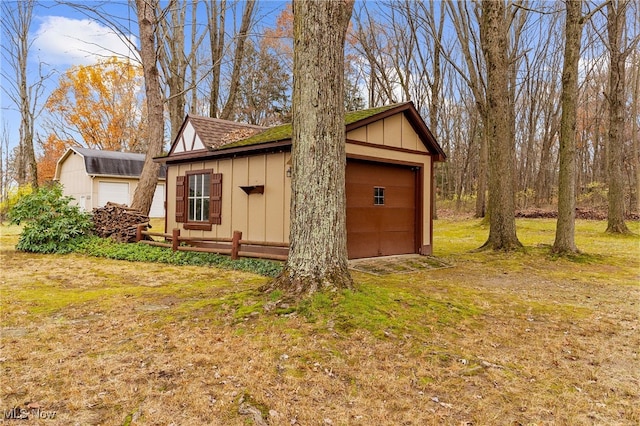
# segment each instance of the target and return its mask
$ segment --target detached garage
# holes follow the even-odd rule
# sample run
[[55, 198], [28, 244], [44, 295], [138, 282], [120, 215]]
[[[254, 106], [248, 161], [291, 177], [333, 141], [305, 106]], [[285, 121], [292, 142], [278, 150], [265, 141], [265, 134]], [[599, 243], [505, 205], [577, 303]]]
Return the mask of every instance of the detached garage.
[[[166, 230], [179, 229], [181, 235], [192, 239], [205, 238], [231, 238], [234, 231], [241, 231], [244, 239], [263, 242], [288, 243], [291, 190], [291, 124], [265, 128], [205, 117], [187, 116], [167, 156], [155, 159], [167, 166], [167, 201]], [[347, 240], [349, 259], [415, 253], [427, 255], [432, 253], [433, 162], [445, 161], [445, 155], [411, 102], [347, 113], [345, 119], [347, 164], [346, 168]]]
[[[74, 147], [67, 150], [63, 156], [58, 160], [54, 180], [59, 181], [63, 186], [63, 193], [74, 198], [79, 206], [86, 211], [92, 211], [93, 208], [102, 207], [108, 202], [130, 205], [144, 164], [145, 155], [141, 154], [87, 149], [87, 148]], [[149, 217], [164, 217], [165, 213], [164, 207], [166, 187], [165, 188], [166, 172], [165, 168], [161, 167]]]

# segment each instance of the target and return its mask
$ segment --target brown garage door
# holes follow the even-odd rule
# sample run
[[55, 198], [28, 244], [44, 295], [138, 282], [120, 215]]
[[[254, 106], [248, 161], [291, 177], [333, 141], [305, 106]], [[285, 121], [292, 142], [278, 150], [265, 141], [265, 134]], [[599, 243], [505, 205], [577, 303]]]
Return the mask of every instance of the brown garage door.
[[409, 167], [395, 165], [349, 160], [346, 169], [347, 229], [348, 256], [352, 259], [357, 258], [413, 253], [417, 252], [416, 237], [416, 171]]

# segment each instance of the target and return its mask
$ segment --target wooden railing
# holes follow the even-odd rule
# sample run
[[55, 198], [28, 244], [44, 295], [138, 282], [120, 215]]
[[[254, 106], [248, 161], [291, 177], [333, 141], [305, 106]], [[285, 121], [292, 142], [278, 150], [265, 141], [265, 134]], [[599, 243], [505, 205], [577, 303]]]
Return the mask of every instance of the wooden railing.
[[[139, 224], [136, 230], [136, 242], [142, 243], [155, 246], [170, 248], [174, 251], [189, 251], [213, 253], [228, 255], [234, 260], [240, 257], [246, 257], [261, 258], [275, 260], [286, 260], [288, 256], [289, 243], [242, 240], [242, 231], [233, 231], [233, 238], [196, 237], [180, 236], [180, 229], [173, 229], [171, 233], [149, 232], [145, 224]], [[157, 237], [164, 238], [164, 242], [151, 239], [149, 237]]]

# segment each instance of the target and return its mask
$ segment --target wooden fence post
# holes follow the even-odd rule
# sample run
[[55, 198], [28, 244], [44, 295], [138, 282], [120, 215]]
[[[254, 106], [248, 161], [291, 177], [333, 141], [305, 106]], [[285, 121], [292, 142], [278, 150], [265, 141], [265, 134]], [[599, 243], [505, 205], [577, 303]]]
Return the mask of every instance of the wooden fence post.
[[238, 254], [240, 246], [240, 241], [242, 237], [242, 232], [240, 231], [234, 231], [233, 234], [232, 242], [231, 255], [231, 259], [234, 260], [238, 259]]
[[136, 243], [141, 241], [143, 239], [142, 236], [143, 228], [146, 228], [146, 225], [142, 224], [138, 224], [136, 227], [136, 237], [135, 241]]
[[180, 229], [178, 228], [174, 228], [172, 231], [172, 250], [177, 252], [179, 244]]

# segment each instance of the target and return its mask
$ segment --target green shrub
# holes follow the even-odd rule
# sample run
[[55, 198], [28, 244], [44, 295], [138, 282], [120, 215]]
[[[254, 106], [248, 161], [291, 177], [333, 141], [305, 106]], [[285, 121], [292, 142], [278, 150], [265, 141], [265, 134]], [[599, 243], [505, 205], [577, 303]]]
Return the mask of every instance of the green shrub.
[[40, 253], [64, 253], [73, 251], [73, 240], [89, 233], [92, 227], [92, 223], [89, 214], [81, 212], [78, 206], [69, 204], [74, 198], [62, 195], [62, 187], [58, 184], [54, 184], [43, 187], [19, 198], [9, 211], [9, 218], [13, 224], [25, 224], [16, 247], [17, 250]]

